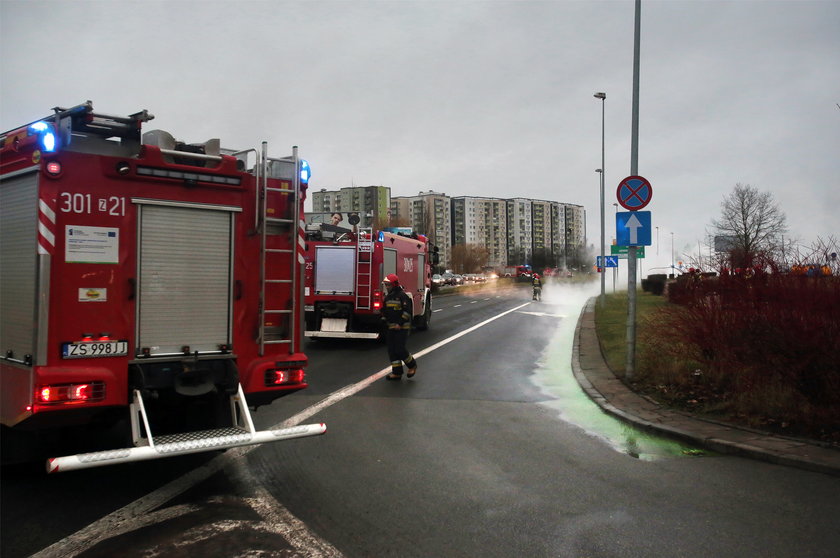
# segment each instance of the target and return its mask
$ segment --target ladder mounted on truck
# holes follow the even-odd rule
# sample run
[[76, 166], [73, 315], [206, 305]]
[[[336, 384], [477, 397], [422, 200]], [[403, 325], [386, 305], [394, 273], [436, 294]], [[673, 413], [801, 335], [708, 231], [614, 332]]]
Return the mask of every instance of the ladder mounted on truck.
[[148, 460], [271, 442], [324, 434], [327, 428], [324, 423], [303, 425], [263, 431], [256, 431], [240, 384], [237, 393], [230, 396], [230, 406], [233, 427], [156, 436], [152, 435], [149, 419], [140, 390], [133, 390], [133, 401], [130, 406], [132, 435], [134, 447], [79, 454], [47, 459], [47, 473], [63, 472], [109, 465]]
[[[297, 268], [299, 264], [297, 255], [300, 238], [299, 230], [301, 218], [298, 200], [301, 189], [300, 162], [297, 145], [293, 147], [292, 157], [277, 159], [267, 158], [267, 143], [263, 142], [258, 166], [260, 170], [257, 177], [259, 192], [257, 219], [257, 229], [261, 236], [260, 279], [259, 354], [263, 356], [265, 344], [288, 344], [290, 354], [296, 345], [296, 329], [292, 322], [295, 318], [295, 307], [293, 302], [300, 288]], [[273, 193], [292, 199], [286, 203], [287, 215], [276, 216], [270, 202]], [[269, 296], [270, 285], [289, 285], [285, 292], [289, 295], [280, 298]], [[290, 188], [269, 187], [269, 178], [288, 178], [291, 184]], [[289, 278], [277, 278], [270, 271], [284, 268], [289, 270]], [[267, 326], [270, 318], [277, 318], [277, 323]], [[288, 168], [292, 169], [291, 176], [286, 176]]]
[[373, 291], [372, 256], [373, 245], [372, 232], [372, 228], [360, 228], [357, 234], [356, 277], [356, 298], [355, 305], [356, 309], [367, 310], [371, 308], [372, 295]]

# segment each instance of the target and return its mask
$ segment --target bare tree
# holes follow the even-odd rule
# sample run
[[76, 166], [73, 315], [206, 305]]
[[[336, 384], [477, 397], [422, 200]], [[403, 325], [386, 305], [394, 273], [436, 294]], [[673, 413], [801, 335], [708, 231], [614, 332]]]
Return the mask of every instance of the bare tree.
[[720, 218], [711, 222], [717, 234], [727, 236], [731, 239], [731, 263], [733, 267], [751, 267], [758, 259], [770, 259], [773, 251], [778, 247], [778, 240], [787, 230], [785, 215], [780, 209], [769, 192], [761, 192], [752, 185], [737, 183], [730, 195], [726, 196], [721, 204], [722, 213]]
[[480, 272], [487, 263], [489, 258], [489, 252], [485, 247], [475, 244], [458, 244], [453, 247], [451, 259], [453, 269], [457, 272], [462, 273], [467, 273]]

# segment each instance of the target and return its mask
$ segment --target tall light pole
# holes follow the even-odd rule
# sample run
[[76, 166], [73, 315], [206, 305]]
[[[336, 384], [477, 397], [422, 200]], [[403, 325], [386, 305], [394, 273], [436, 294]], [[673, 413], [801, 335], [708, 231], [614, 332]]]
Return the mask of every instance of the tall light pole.
[[656, 231], [656, 245], [657, 243], [656, 250], [656, 254], [658, 257], [659, 253], [659, 226], [655, 227]]
[[605, 268], [606, 264], [605, 257], [605, 238], [604, 191], [605, 149], [605, 106], [606, 92], [598, 92], [593, 95], [602, 101], [602, 155], [601, 168], [596, 170], [600, 175], [600, 221], [601, 227], [600, 250], [600, 275], [601, 289], [599, 302], [603, 307], [605, 294]]
[[675, 277], [674, 256], [674, 234], [675, 233], [671, 232], [671, 263], [672, 277]]

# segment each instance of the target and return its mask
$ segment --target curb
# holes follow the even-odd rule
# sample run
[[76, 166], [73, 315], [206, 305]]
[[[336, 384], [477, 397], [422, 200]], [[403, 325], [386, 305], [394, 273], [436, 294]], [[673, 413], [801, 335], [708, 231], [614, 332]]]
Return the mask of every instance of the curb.
[[[591, 297], [581, 310], [575, 330], [572, 354], [572, 370], [577, 382], [590, 399], [608, 414], [637, 428], [719, 453], [745, 457], [840, 477], [840, 451], [806, 440], [785, 437], [716, 421], [703, 419], [666, 408], [630, 390], [608, 367], [602, 356], [594, 325], [594, 308], [596, 297]], [[586, 353], [586, 364], [582, 366], [582, 344]]]

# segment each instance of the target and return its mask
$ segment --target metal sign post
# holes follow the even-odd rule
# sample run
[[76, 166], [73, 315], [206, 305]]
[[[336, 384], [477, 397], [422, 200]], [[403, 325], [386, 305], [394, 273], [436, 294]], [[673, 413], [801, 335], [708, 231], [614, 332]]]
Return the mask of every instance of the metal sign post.
[[[633, 380], [635, 376], [636, 309], [636, 267], [637, 259], [635, 246], [631, 246], [628, 251], [628, 308], [627, 331], [627, 351], [625, 373], [625, 379], [629, 381]], [[638, 141], [639, 107], [640, 24], [641, 0], [636, 0], [635, 8], [634, 55], [631, 148], [631, 175], [636, 176], [638, 172]]]

